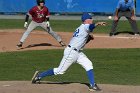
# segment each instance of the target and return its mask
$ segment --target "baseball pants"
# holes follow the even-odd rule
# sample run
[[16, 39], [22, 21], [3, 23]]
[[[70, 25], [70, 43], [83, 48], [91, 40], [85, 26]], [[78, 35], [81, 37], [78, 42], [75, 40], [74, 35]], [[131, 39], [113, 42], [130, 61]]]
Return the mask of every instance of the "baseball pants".
[[119, 11], [118, 16], [118, 20], [116, 21], [114, 20], [112, 25], [111, 32], [109, 32], [115, 34], [116, 33], [116, 29], [120, 18], [123, 16], [125, 16], [128, 20], [134, 33], [139, 33], [138, 28], [136, 22], [136, 20], [132, 20], [131, 17], [132, 16], [131, 11], [127, 11], [123, 12]]
[[55, 38], [58, 42], [62, 41], [60, 36], [53, 31], [51, 27], [48, 29], [47, 26], [46, 22], [38, 23], [34, 21], [31, 21], [31, 22], [28, 27], [27, 29], [20, 40], [20, 42], [24, 42], [25, 40], [31, 32], [33, 30], [38, 26], [42, 27], [42, 28]]
[[92, 69], [93, 69], [93, 67], [92, 63], [83, 52], [80, 52], [76, 51], [69, 47], [66, 47], [64, 51], [64, 55], [61, 61], [59, 66], [57, 67], [59, 68], [54, 68], [54, 73], [55, 75], [60, 74], [64, 74], [67, 69], [74, 63], [78, 63], [79, 64], [87, 71], [88, 71]]

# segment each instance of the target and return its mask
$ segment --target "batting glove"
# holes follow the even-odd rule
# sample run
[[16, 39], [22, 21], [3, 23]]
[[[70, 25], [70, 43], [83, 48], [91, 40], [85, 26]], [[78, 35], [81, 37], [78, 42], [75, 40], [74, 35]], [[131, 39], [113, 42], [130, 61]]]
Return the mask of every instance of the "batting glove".
[[28, 23], [26, 21], [24, 24], [25, 29], [26, 28], [28, 27]]
[[50, 28], [50, 22], [48, 21], [46, 23], [48, 28], [49, 26]]

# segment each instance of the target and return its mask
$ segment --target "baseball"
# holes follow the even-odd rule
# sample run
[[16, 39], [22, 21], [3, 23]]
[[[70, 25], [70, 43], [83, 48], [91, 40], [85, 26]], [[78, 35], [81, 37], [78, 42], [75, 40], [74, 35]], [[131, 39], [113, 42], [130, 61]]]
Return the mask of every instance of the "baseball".
[[108, 19], [112, 19], [112, 16], [108, 16]]

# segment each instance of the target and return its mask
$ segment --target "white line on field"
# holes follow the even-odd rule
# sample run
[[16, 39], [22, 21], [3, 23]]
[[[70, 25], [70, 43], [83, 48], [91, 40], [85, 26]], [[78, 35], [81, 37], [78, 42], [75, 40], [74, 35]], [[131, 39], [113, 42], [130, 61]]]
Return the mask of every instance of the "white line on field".
[[125, 39], [130, 39], [132, 38], [135, 39], [133, 38], [140, 39], [140, 36], [102, 36], [94, 35], [94, 37], [95, 37], [108, 38], [118, 38], [122, 39], [120, 38]]

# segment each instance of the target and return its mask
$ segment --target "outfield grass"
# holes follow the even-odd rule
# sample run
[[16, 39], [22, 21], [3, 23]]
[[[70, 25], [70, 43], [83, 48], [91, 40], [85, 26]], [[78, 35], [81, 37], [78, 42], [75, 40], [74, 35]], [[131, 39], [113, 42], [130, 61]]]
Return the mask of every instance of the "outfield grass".
[[[73, 32], [81, 23], [81, 21], [79, 20], [51, 20], [50, 22], [52, 27], [54, 31], [59, 32]], [[24, 20], [22, 19], [0, 19], [0, 29], [23, 29]], [[118, 31], [120, 32], [127, 31], [131, 32], [132, 31], [130, 25], [127, 20], [125, 21], [120, 20], [119, 24], [118, 25]], [[98, 29], [94, 29], [96, 30], [93, 32], [98, 33], [109, 33], [111, 28], [112, 22], [112, 20], [107, 20], [104, 22], [107, 22], [107, 26], [98, 27]], [[138, 27], [140, 26], [140, 21], [137, 21]], [[38, 28], [36, 29], [43, 30], [39, 28]], [[97, 22], [99, 21], [94, 21]]]
[[[136, 85], [140, 85], [140, 56], [140, 52], [139, 54], [140, 49], [86, 49], [85, 52], [91, 61], [94, 62], [95, 78], [98, 83], [109, 84], [119, 84]], [[1, 53], [0, 51], [0, 79], [1, 81], [8, 80], [30, 80], [35, 70], [39, 70], [41, 71], [52, 68], [58, 66], [63, 54], [63, 50], [41, 50], [37, 51], [33, 51], [15, 52]], [[69, 68], [66, 74], [52, 77], [44, 78], [44, 80], [56, 81], [75, 82], [81, 82], [85, 83], [88, 82], [84, 69], [79, 66], [79, 65], [75, 64]], [[80, 20], [51, 20], [51, 25], [53, 29], [57, 32], [62, 32], [60, 31], [69, 32], [73, 32], [77, 26], [79, 26], [81, 22]], [[0, 19], [0, 29], [23, 29], [24, 20], [18, 19]], [[112, 22], [111, 20], [106, 21], [108, 25], [104, 27], [98, 27], [98, 29], [95, 29], [95, 33], [107, 33], [107, 35], [110, 31], [111, 26]], [[120, 21], [118, 26], [118, 30], [119, 32], [126, 31], [131, 31], [131, 28], [128, 22], [129, 21]], [[138, 25], [139, 28], [140, 25], [140, 21], [137, 21]], [[38, 28], [36, 29], [43, 30], [39, 28]]]
[[[126, 85], [124, 84], [131, 85], [140, 85], [140, 52], [139, 54], [140, 49], [86, 49], [84, 52], [94, 64], [95, 78], [98, 83], [105, 84], [121, 84]], [[63, 50], [40, 50], [36, 51], [30, 51], [18, 52], [14, 52], [0, 53], [0, 79], [1, 81], [10, 80], [30, 80], [35, 70], [43, 71], [58, 66], [63, 54]], [[46, 78], [43, 80], [56, 81], [74, 82], [78, 82], [87, 83], [88, 81], [86, 75], [86, 74], [83, 68], [77, 64], [73, 64], [64, 75], [60, 75]]]

